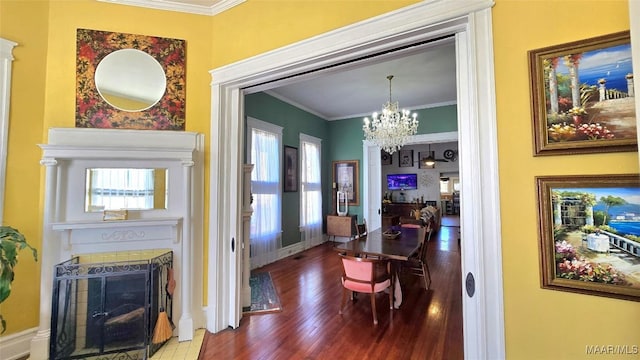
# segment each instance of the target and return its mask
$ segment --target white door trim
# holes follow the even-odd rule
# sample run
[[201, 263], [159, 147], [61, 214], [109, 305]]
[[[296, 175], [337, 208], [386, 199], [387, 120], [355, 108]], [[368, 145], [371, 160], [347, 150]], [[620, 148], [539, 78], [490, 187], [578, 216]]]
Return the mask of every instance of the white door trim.
[[[212, 70], [212, 136], [211, 159], [220, 159], [211, 163], [210, 189], [211, 197], [209, 256], [208, 330], [214, 332], [239, 325], [238, 310], [241, 303], [234, 295], [241, 283], [237, 271], [240, 260], [237, 253], [231, 252], [229, 240], [241, 233], [240, 209], [241, 197], [239, 165], [242, 161], [243, 110], [240, 106], [244, 88], [355, 59], [442, 36], [456, 34], [458, 73], [458, 112], [461, 149], [460, 157], [461, 177], [475, 180], [462, 183], [463, 224], [465, 244], [462, 254], [463, 278], [468, 272], [475, 275], [476, 290], [473, 298], [463, 294], [464, 334], [466, 358], [500, 359], [505, 357], [502, 285], [499, 188], [498, 184], [493, 49], [490, 0], [436, 1], [423, 2], [220, 68]], [[280, 84], [258, 86], [262, 91]]]

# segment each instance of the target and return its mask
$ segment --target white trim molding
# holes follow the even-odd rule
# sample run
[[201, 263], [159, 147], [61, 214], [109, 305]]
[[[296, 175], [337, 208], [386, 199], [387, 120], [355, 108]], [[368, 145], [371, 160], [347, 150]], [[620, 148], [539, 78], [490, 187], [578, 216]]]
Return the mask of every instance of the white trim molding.
[[221, 159], [216, 165], [212, 164], [210, 178], [210, 223], [209, 274], [221, 274], [220, 280], [210, 275], [209, 282], [207, 329], [212, 332], [239, 326], [238, 312], [242, 304], [236, 297], [242, 284], [238, 272], [242, 259], [228, 244], [241, 230], [240, 214], [238, 209], [242, 196], [238, 181], [239, 167], [242, 162], [243, 100], [245, 88], [252, 87], [251, 92], [262, 91], [281, 85], [278, 79], [291, 79], [297, 74], [308, 73], [414, 44], [452, 35], [456, 36], [456, 60], [458, 64], [458, 120], [461, 175], [474, 180], [462, 182], [464, 210], [462, 214], [463, 238], [462, 262], [463, 280], [470, 272], [475, 279], [475, 293], [470, 297], [463, 289], [464, 338], [465, 357], [477, 359], [505, 359], [504, 324], [502, 286], [500, 214], [497, 147], [497, 134], [493, 62], [493, 39], [491, 29], [491, 0], [445, 1], [425, 1], [232, 64], [211, 71], [212, 79], [212, 104], [211, 135], [220, 142], [212, 147], [211, 159]]
[[6, 168], [6, 164], [8, 148], [9, 113], [10, 107], [11, 77], [12, 62], [14, 59], [12, 52], [17, 43], [1, 38], [0, 39], [0, 225], [4, 224], [3, 223], [4, 195], [5, 190]]
[[36, 327], [19, 332], [0, 337], [0, 350], [1, 348], [2, 359], [11, 360], [16, 360], [29, 355], [30, 345], [31, 340], [35, 336], [37, 329]]
[[155, 9], [173, 11], [212, 16], [223, 12], [246, 1], [247, 0], [208, 0], [210, 1], [195, 0], [191, 1], [187, 0], [177, 0], [173, 1], [167, 0], [98, 0], [98, 1], [118, 4], [123, 5], [135, 6]]

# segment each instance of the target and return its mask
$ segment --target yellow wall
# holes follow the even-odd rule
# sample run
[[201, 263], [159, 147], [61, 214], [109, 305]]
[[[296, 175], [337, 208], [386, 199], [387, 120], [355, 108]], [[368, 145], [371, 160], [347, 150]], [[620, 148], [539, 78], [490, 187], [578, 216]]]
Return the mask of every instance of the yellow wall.
[[[546, 175], [638, 173], [638, 153], [618, 153], [566, 156], [533, 157], [527, 51], [543, 47], [629, 29], [628, 5], [626, 1], [527, 1], [497, 0], [493, 10], [493, 28], [494, 42], [501, 200], [505, 325], [508, 359], [572, 359], [599, 358], [585, 355], [585, 345], [640, 345], [640, 305], [634, 302], [541, 289], [539, 271], [535, 176]], [[609, 355], [601, 358], [622, 358]]]
[[[47, 55], [47, 36], [48, 8], [46, 3], [12, 2], [0, 1], [0, 37], [19, 43], [13, 52], [14, 58], [12, 76], [7, 168], [3, 225], [10, 225], [21, 231], [32, 245], [40, 249], [41, 223], [40, 196], [41, 192], [40, 171], [40, 149], [35, 145], [42, 142], [45, 81], [45, 63]], [[27, 252], [21, 252], [18, 262], [11, 295], [0, 307], [0, 312], [7, 322], [7, 332], [3, 335], [33, 327], [38, 323], [40, 267]], [[31, 29], [27, 33], [24, 29]]]
[[[251, 0], [214, 17], [210, 17], [122, 6], [88, 0], [0, 0], [0, 36], [21, 43], [15, 51], [11, 108], [11, 120], [5, 213], [5, 223], [14, 225], [25, 232], [30, 242], [40, 248], [42, 170], [39, 164], [40, 151], [36, 144], [45, 142], [47, 127], [74, 127], [75, 61], [75, 29], [79, 28], [123, 32], [184, 39], [187, 43], [187, 130], [205, 133], [209, 151], [210, 90], [208, 70], [408, 5], [417, 1], [285, 1]], [[640, 306], [632, 302], [540, 289], [534, 175], [564, 174], [638, 173], [637, 153], [602, 154], [574, 156], [533, 157], [527, 59], [527, 50], [602, 34], [628, 29], [627, 1], [535, 1], [497, 0], [493, 11], [494, 23], [499, 158], [500, 162], [504, 283], [507, 354], [509, 359], [585, 358], [585, 345], [638, 344]], [[19, 263], [13, 293], [0, 309], [8, 322], [8, 334], [34, 327], [38, 324], [39, 266], [23, 254]]]
[[[402, 7], [417, 0], [371, 1], [272, 1], [250, 0], [232, 9], [213, 17], [110, 4], [93, 0], [0, 0], [0, 37], [20, 43], [14, 51], [13, 76], [10, 122], [10, 136], [4, 223], [19, 228], [34, 246], [41, 248], [42, 196], [44, 183], [43, 170], [39, 164], [41, 152], [36, 145], [47, 141], [47, 129], [51, 127], [73, 127], [75, 123], [75, 73], [76, 29], [81, 28], [175, 38], [186, 40], [187, 78], [186, 130], [205, 133], [205, 152], [210, 150], [209, 128], [210, 120], [210, 76], [208, 71], [217, 67]], [[12, 294], [0, 310], [8, 324], [6, 335], [38, 326], [40, 266], [22, 254], [18, 268]], [[205, 190], [205, 220], [208, 216], [209, 186]], [[208, 184], [209, 156], [205, 155], [205, 183]], [[205, 247], [208, 247], [207, 228], [205, 224]]]

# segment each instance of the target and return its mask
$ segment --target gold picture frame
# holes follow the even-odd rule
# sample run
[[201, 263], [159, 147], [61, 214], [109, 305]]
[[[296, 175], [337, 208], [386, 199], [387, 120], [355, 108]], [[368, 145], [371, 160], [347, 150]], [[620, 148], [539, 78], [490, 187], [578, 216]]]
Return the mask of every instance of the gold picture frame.
[[332, 168], [333, 170], [332, 174], [333, 182], [335, 185], [335, 190], [347, 193], [348, 206], [359, 206], [360, 202], [359, 183], [359, 160], [342, 160], [340, 161], [332, 161]]
[[640, 301], [640, 275], [633, 267], [636, 262], [640, 262], [640, 244], [637, 240], [640, 235], [640, 216], [640, 204], [638, 200], [640, 193], [640, 174], [614, 174], [605, 175], [543, 176], [536, 177], [538, 197], [541, 276], [541, 288], [636, 301]]
[[633, 71], [631, 61], [630, 31], [616, 33], [529, 51], [529, 70], [532, 101], [532, 119], [534, 138], [534, 156], [629, 151], [637, 151], [636, 111], [633, 94]]

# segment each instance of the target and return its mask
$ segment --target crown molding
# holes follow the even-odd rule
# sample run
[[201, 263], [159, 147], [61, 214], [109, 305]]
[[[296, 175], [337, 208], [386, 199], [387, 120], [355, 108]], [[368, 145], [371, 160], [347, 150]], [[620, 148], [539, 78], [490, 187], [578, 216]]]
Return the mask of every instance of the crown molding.
[[[223, 12], [246, 1], [247, 0], [215, 0], [207, 1], [185, 0], [167, 1], [169, 0], [99, 0], [97, 1], [125, 5], [143, 7], [161, 10], [174, 11], [194, 14], [212, 16]], [[203, 5], [208, 2], [212, 5]]]

